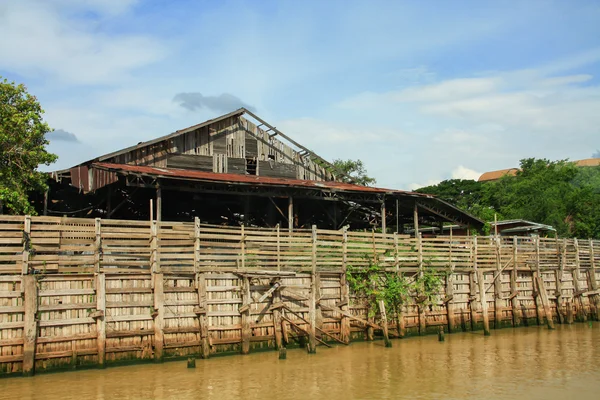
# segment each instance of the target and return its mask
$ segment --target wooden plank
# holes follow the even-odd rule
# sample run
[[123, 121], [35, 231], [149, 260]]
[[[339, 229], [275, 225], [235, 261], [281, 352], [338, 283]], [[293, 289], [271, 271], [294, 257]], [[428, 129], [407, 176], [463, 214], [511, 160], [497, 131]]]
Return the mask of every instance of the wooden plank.
[[32, 275], [25, 275], [22, 279], [22, 283], [24, 287], [24, 305], [25, 309], [24, 318], [24, 328], [23, 337], [24, 341], [23, 346], [23, 363], [22, 370], [24, 376], [32, 376], [35, 372], [36, 342], [38, 332], [37, 317], [37, 309], [38, 299], [37, 295], [38, 291], [36, 277]]
[[[518, 292], [517, 282], [518, 274], [518, 239], [514, 235], [512, 244], [513, 250], [513, 266], [510, 277], [511, 295], [510, 302], [511, 300], [512, 317], [513, 327], [520, 326], [522, 317], [521, 313], [521, 309], [519, 305], [519, 300], [516, 295]], [[514, 292], [515, 296], [511, 296]]]
[[384, 336], [385, 347], [392, 347], [392, 344], [389, 338], [388, 327], [387, 316], [385, 307], [385, 303], [383, 300], [379, 300], [378, 305], [379, 303], [380, 314], [381, 316], [383, 336]]
[[[342, 271], [340, 275], [340, 300], [343, 305], [341, 306], [341, 310], [347, 312], [349, 307], [350, 300], [349, 291], [349, 285], [347, 281], [347, 259], [348, 229], [346, 225], [343, 229], [342, 248], [343, 255], [342, 262]], [[343, 342], [348, 343], [350, 342], [350, 320], [346, 315], [342, 315], [340, 323], [340, 338]]]
[[485, 288], [484, 283], [484, 272], [480, 270], [477, 277], [478, 278], [478, 282], [480, 298], [481, 309], [483, 320], [484, 335], [489, 337], [490, 333], [489, 322], [488, 305], [487, 301]]

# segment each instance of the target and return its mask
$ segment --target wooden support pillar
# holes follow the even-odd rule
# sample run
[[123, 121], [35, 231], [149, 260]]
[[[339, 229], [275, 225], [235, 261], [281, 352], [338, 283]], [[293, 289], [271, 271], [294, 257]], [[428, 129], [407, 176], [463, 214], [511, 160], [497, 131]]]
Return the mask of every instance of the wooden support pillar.
[[[589, 241], [589, 248], [590, 268], [588, 271], [588, 279], [589, 283], [588, 290], [597, 291], [598, 287], [595, 268], [596, 268], [594, 256], [594, 243], [591, 238]], [[594, 319], [599, 321], [600, 303], [600, 296], [596, 293], [590, 296], [589, 298], [593, 311]]]
[[477, 277], [479, 289], [481, 307], [483, 323], [484, 335], [489, 337], [490, 333], [488, 308], [488, 306], [485, 288], [484, 273], [480, 270]]
[[198, 274], [200, 267], [200, 231], [201, 233], [200, 224], [200, 219], [197, 217], [195, 217], [194, 222], [194, 261], [193, 259], [194, 265], [194, 272]]
[[[272, 312], [273, 314], [273, 323], [275, 343], [276, 349], [280, 350], [284, 347], [282, 341], [282, 321], [280, 308], [274, 308]], [[276, 305], [282, 302], [281, 294], [279, 289], [273, 293], [272, 304]]]
[[538, 236], [535, 240], [536, 250], [536, 274], [534, 274], [537, 280], [534, 284], [534, 286], [537, 282], [538, 294], [539, 298], [541, 301], [542, 305], [548, 328], [549, 329], [554, 329], [554, 325], [547, 292], [541, 271], [540, 264], [541, 259], [540, 256], [540, 239]]
[[504, 301], [502, 297], [502, 278], [501, 251], [501, 243], [500, 238], [496, 235], [494, 239], [495, 244], [496, 260], [496, 278], [493, 283], [494, 285], [494, 328], [498, 329], [502, 327], [503, 319], [503, 303]]
[[200, 347], [200, 354], [203, 359], [208, 359], [210, 355], [210, 347], [207, 312], [208, 312], [207, 298], [206, 279], [204, 274], [197, 274], [197, 286], [199, 307], [199, 311], [198, 315], [199, 321]]
[[[348, 240], [347, 231], [347, 227], [343, 227], [342, 252], [342, 272], [340, 276], [341, 296], [340, 294], [341, 308], [344, 311], [348, 311], [349, 303], [349, 286], [347, 280], [347, 244]], [[340, 324], [340, 338], [344, 343], [349, 343], [350, 339], [350, 322], [349, 318], [342, 314]]]
[[556, 237], [557, 254], [557, 258], [559, 261], [559, 269], [555, 271], [556, 287], [556, 298], [557, 316], [560, 324], [566, 323], [566, 319], [563, 310], [563, 305], [562, 286], [564, 273], [564, 269], [566, 264], [566, 240], [559, 241]]
[[290, 195], [290, 197], [288, 197], [288, 232], [293, 232], [294, 216], [294, 210], [293, 199]]
[[385, 307], [385, 303], [384, 300], [379, 300], [378, 304], [379, 306], [381, 318], [381, 324], [384, 338], [385, 346], [386, 347], [392, 347], [392, 343], [389, 337], [388, 326], [387, 315]]
[[[106, 209], [106, 213], [105, 217], [106, 219], [110, 219], [112, 214], [113, 214], [112, 205], [112, 186], [108, 184], [107, 190]], [[152, 216], [150, 219], [152, 220]]]
[[309, 313], [309, 335], [308, 352], [312, 354], [316, 352], [316, 316], [317, 286], [316, 288], [317, 280], [317, 229], [316, 225], [312, 225], [312, 268], [310, 284]]
[[94, 269], [97, 274], [100, 273], [101, 267], [101, 255], [102, 251], [101, 230], [101, 219], [96, 217], [95, 222], [95, 232], [94, 265]]
[[161, 222], [162, 218], [162, 188], [159, 186], [157, 186], [156, 193], [156, 220]]
[[160, 267], [158, 237], [158, 233], [159, 227], [157, 221], [153, 220], [151, 223], [151, 241], [150, 245], [151, 253], [150, 261], [151, 267], [151, 271], [154, 273], [160, 273]]
[[24, 291], [24, 317], [23, 321], [24, 325], [23, 336], [23, 365], [22, 367], [24, 376], [32, 376], [35, 372], [35, 366], [36, 346], [38, 325], [37, 316], [38, 293], [36, 277], [33, 275], [25, 275], [21, 277]]
[[447, 317], [447, 322], [448, 332], [451, 333], [455, 331], [456, 324], [455, 319], [455, 310], [453, 296], [454, 298], [454, 265], [451, 265], [450, 269], [450, 273], [446, 277], [446, 295], [448, 299], [446, 303]]
[[478, 308], [476, 300], [477, 298], [477, 237], [472, 237], [473, 242], [470, 248], [470, 257], [473, 267], [473, 272], [469, 276], [470, 283], [469, 287], [470, 289], [469, 308], [470, 310], [471, 328], [473, 331], [477, 329], [477, 314]]
[[95, 278], [96, 278], [95, 287], [96, 285], [96, 309], [100, 315], [96, 318], [97, 340], [98, 361], [98, 365], [101, 369], [105, 367], [106, 334], [106, 288], [105, 273], [98, 273]]
[[23, 243], [22, 260], [22, 274], [25, 275], [29, 274], [29, 260], [31, 245], [31, 217], [28, 215], [24, 217]]
[[414, 230], [415, 234], [415, 238], [419, 237], [418, 236], [419, 229], [418, 214], [418, 207], [416, 201], [414, 205], [413, 216]]
[[245, 259], [246, 253], [245, 246], [246, 242], [245, 229], [245, 225], [243, 224], [241, 225], [240, 236], [240, 262], [237, 266], [241, 265], [241, 269], [245, 269]]
[[251, 295], [249, 278], [245, 275], [242, 279], [242, 291], [243, 310], [241, 314], [241, 354], [249, 354], [250, 350], [250, 338], [252, 335], [250, 316], [250, 306], [252, 302]]
[[[574, 243], [575, 251], [576, 255], [575, 264], [576, 264], [575, 268], [572, 272], [574, 288], [574, 293], [581, 293], [582, 291], [580, 280], [581, 278], [580, 268], [581, 268], [580, 256], [580, 252], [577, 238], [573, 239]], [[576, 311], [578, 322], [583, 322], [587, 321], [587, 315], [583, 301], [583, 296], [577, 296], [577, 298], [573, 298], [573, 301], [578, 301], [577, 311]]]
[[164, 277], [162, 273], [154, 273], [153, 276], [154, 300], [154, 344], [154, 360], [157, 362], [163, 362], [164, 333], [163, 331], [164, 323], [165, 308], [164, 305], [165, 301], [164, 286]]
[[44, 192], [43, 207], [43, 215], [46, 216], [48, 215], [48, 209], [49, 193], [49, 189], [48, 189]]
[[521, 321], [522, 315], [519, 303], [518, 294], [518, 285], [517, 281], [518, 275], [518, 240], [516, 236], [513, 236], [513, 267], [511, 271], [510, 280], [511, 292], [510, 297], [512, 312], [512, 319], [514, 327], [521, 325]]
[[280, 230], [280, 226], [279, 222], [276, 226], [276, 235], [277, 241], [276, 248], [276, 252], [277, 261], [276, 259], [277, 265], [277, 271], [281, 271], [281, 245]]
[[387, 232], [386, 219], [387, 219], [386, 214], [386, 210], [385, 199], [383, 199], [381, 205], [381, 221], [382, 233], [386, 234], [385, 233]]

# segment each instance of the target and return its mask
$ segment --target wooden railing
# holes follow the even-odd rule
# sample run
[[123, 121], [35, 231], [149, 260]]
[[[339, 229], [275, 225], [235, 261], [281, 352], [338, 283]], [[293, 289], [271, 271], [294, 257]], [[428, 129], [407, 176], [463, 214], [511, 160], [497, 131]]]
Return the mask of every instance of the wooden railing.
[[199, 221], [191, 222], [167, 222], [16, 216], [0, 216], [0, 274], [30, 274], [115, 272], [199, 272], [208, 270], [229, 271], [248, 269], [295, 271], [311, 270], [315, 248], [317, 271], [340, 271], [349, 266], [364, 266], [374, 263], [382, 266], [409, 271], [416, 268], [492, 269], [504, 266], [523, 268], [558, 269], [560, 265], [588, 269], [593, 263], [600, 264], [600, 241], [590, 240], [519, 237], [467, 236], [444, 236], [433, 238], [412, 238], [406, 235], [319, 229], [290, 231], [276, 228], [227, 227], [203, 224]]

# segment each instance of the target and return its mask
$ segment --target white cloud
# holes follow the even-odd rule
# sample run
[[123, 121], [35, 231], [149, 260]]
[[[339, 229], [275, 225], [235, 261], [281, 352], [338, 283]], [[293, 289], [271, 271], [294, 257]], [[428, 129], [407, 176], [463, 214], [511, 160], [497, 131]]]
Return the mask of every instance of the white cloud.
[[166, 47], [162, 42], [150, 36], [130, 34], [113, 35], [101, 32], [91, 19], [73, 17], [69, 12], [90, 10], [105, 15], [112, 15], [124, 12], [135, 2], [129, 1], [119, 2], [115, 0], [106, 2], [98, 0], [81, 3], [63, 0], [57, 3], [32, 0], [25, 0], [16, 2], [7, 2], [0, 6], [0, 37], [4, 38], [0, 43], [0, 69], [16, 72], [23, 76], [39, 76], [53, 78], [69, 84], [85, 84], [112, 83], [120, 81], [135, 69], [152, 63], [166, 56]]
[[454, 179], [477, 180], [478, 180], [482, 173], [466, 167], [460, 165], [453, 170], [452, 170], [451, 174], [451, 178]]

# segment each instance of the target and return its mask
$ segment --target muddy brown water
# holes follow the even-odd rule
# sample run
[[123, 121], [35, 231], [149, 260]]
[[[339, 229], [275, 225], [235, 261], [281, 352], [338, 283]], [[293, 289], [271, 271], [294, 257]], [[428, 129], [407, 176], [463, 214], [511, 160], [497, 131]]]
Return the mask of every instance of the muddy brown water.
[[446, 342], [438, 342], [436, 336], [419, 337], [393, 341], [393, 348], [385, 348], [382, 341], [358, 343], [330, 349], [319, 347], [316, 356], [299, 349], [288, 350], [287, 360], [278, 360], [277, 352], [264, 352], [241, 356], [218, 357], [207, 360], [197, 360], [195, 369], [187, 369], [184, 361], [116, 367], [103, 370], [89, 370], [46, 374], [28, 378], [19, 377], [0, 379], [0, 399], [259, 399], [263, 400], [278, 399], [472, 399], [600, 399], [600, 324], [595, 322], [592, 328], [587, 324], [560, 326], [553, 332], [543, 327], [533, 327], [492, 331], [492, 337], [486, 337], [480, 332], [446, 335]]

